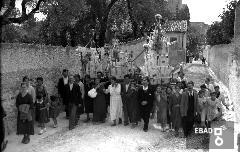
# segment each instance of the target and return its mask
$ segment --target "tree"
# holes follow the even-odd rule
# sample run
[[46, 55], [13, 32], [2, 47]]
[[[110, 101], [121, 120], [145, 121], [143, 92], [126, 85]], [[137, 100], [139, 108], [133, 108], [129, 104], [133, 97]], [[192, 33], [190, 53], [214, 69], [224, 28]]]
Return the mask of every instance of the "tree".
[[176, 20], [187, 20], [188, 24], [188, 28], [190, 25], [190, 14], [189, 9], [187, 5], [186, 5], [181, 9], [180, 9], [176, 16]]
[[98, 19], [99, 24], [99, 28], [97, 32], [99, 32], [99, 36], [97, 42], [98, 40], [98, 45], [99, 47], [103, 47], [105, 43], [105, 34], [107, 30], [108, 26], [108, 19], [110, 11], [113, 6], [118, 0], [87, 0], [87, 5], [91, 6], [90, 7], [90, 13], [92, 14], [93, 20], [93, 21], [97, 21]]
[[201, 34], [200, 33], [195, 27], [191, 26], [189, 26], [189, 28], [187, 32], [187, 50], [188, 50], [193, 54], [197, 55], [198, 54], [200, 50], [199, 51], [199, 47], [205, 44], [205, 36]]
[[236, 0], [232, 0], [227, 4], [227, 8], [222, 10], [224, 11], [218, 16], [222, 19], [221, 20], [220, 22], [214, 22], [208, 30], [207, 33], [207, 43], [210, 45], [227, 44], [231, 43], [232, 39], [234, 36], [234, 25], [235, 15], [235, 11], [238, 1]]
[[214, 22], [210, 27], [207, 32], [207, 44], [210, 45], [215, 45], [222, 44], [224, 42], [223, 39], [222, 26], [220, 22]]
[[237, 0], [232, 0], [234, 1], [229, 2], [229, 4], [227, 4], [227, 9], [224, 9], [222, 14], [219, 15], [221, 19], [221, 23], [223, 36], [223, 43], [231, 43], [231, 40], [234, 36], [234, 25], [235, 15], [235, 11], [237, 4]]
[[[78, 44], [75, 42], [79, 42], [80, 45], [79, 39], [74, 40], [76, 37], [74, 32], [73, 31], [77, 25], [78, 27], [80, 22], [84, 22], [82, 21], [88, 19], [84, 16], [87, 16], [88, 10], [89, 9], [86, 5], [86, 2], [83, 0], [49, 0], [48, 2], [44, 4], [41, 10], [41, 12], [45, 14], [46, 15], [46, 19], [43, 23], [41, 27], [41, 31], [40, 35], [43, 40], [44, 40], [43, 43], [48, 44], [55, 45], [59, 45], [66, 46], [68, 42], [67, 37], [67, 33], [70, 33], [71, 37], [70, 36], [71, 45], [74, 46]], [[84, 29], [84, 28], [80, 27], [82, 28], [77, 28], [79, 29], [81, 34]], [[78, 37], [83, 36], [81, 35]]]
[[[0, 14], [1, 26], [9, 24], [14, 23], [20, 24], [26, 21], [27, 20], [39, 10], [42, 3], [46, 1], [44, 0], [23, 0], [21, 4], [22, 8], [21, 9], [21, 15], [16, 17], [17, 16], [12, 16], [12, 13], [15, 9], [16, 11], [16, 5], [15, 7], [16, 0], [5, 0], [1, 1], [1, 12], [3, 12], [3, 13], [1, 16]], [[32, 8], [30, 12], [28, 14], [27, 11], [28, 8]]]

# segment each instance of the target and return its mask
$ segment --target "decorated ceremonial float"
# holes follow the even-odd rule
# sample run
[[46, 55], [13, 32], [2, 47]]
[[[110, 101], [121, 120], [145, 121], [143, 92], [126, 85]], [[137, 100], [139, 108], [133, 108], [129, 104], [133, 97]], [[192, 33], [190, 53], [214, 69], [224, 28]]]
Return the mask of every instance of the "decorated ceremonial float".
[[[133, 50], [140, 53], [137, 55], [133, 56], [133, 52], [129, 50], [123, 50], [120, 43], [116, 37], [116, 33], [117, 29], [116, 24], [113, 25], [112, 30], [115, 35], [113, 39], [111, 44], [107, 44], [103, 47], [99, 48], [94, 44], [95, 48], [87, 47], [78, 47], [76, 51], [78, 56], [80, 56], [81, 64], [82, 64], [80, 72], [82, 76], [89, 74], [92, 78], [96, 77], [97, 71], [102, 71], [105, 75], [110, 76], [115, 76], [119, 79], [123, 79], [125, 74], [138, 74], [140, 68], [142, 76], [147, 76], [153, 79], [155, 83], [160, 83], [169, 82], [172, 77], [175, 70], [180, 69], [181, 65], [186, 61], [186, 41], [187, 21], [167, 21], [163, 24], [162, 16], [159, 14], [155, 15], [156, 23], [154, 31], [148, 38], [147, 43], [143, 45], [142, 50]], [[144, 52], [144, 65], [137, 65], [136, 60]], [[90, 44], [95, 42], [92, 40], [90, 40]], [[93, 33], [94, 36], [94, 30]]]
[[152, 83], [160, 84], [164, 83], [168, 83], [172, 80], [174, 72], [178, 69], [180, 69], [185, 61], [186, 43], [186, 39], [187, 21], [167, 21], [163, 24], [162, 16], [158, 13], [155, 17], [157, 23], [155, 27], [154, 32], [150, 34], [149, 41], [143, 45], [145, 51], [144, 56], [145, 64], [141, 68], [143, 75], [152, 78], [153, 82]]
[[[99, 71], [103, 72], [105, 76], [114, 76], [118, 78], [116, 79], [123, 79], [124, 75], [130, 73], [133, 68], [132, 62], [132, 52], [128, 52], [127, 50], [123, 51], [120, 46], [121, 45], [115, 35], [113, 39], [111, 44], [107, 44], [103, 47], [101, 48], [97, 47], [97, 46], [93, 40], [90, 40], [89, 45], [90, 43], [90, 47], [84, 46], [86, 47], [79, 47], [76, 49], [76, 53], [79, 57], [80, 55], [81, 65], [81, 75], [83, 76], [87, 74], [91, 76], [92, 78], [96, 78], [97, 72]], [[112, 32], [116, 33], [117, 28], [115, 24], [114, 24], [112, 28]], [[95, 48], [91, 48], [91, 43], [94, 43]], [[93, 30], [93, 34], [94, 36], [94, 32]]]

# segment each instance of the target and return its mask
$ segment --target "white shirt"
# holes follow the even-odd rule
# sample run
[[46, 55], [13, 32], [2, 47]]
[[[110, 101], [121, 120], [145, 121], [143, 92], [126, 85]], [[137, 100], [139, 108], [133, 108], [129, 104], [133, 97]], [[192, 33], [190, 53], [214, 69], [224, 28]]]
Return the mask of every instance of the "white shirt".
[[192, 90], [190, 93], [189, 91], [189, 95], [193, 96], [194, 95]]
[[143, 86], [143, 90], [145, 91], [148, 90], [148, 86], [146, 87]]
[[126, 92], [127, 92], [129, 85], [130, 84], [126, 84]]
[[72, 91], [73, 85], [74, 84], [70, 84], [70, 91]]
[[27, 91], [30, 95], [31, 95], [33, 99], [33, 103], [35, 103], [36, 97], [36, 93], [34, 87], [33, 88], [30, 84]]
[[212, 84], [206, 85], [208, 84], [205, 84], [208, 89], [210, 89], [211, 93], [212, 92], [216, 91], [214, 90], [214, 86]]
[[84, 85], [80, 80], [78, 84], [80, 86], [80, 90], [82, 94], [82, 98], [84, 98], [85, 93], [84, 86]]
[[179, 82], [186, 81], [187, 81], [186, 77], [180, 78], [182, 77], [177, 77], [177, 79]]
[[180, 89], [179, 93], [182, 94], [183, 93], [183, 89]]
[[68, 84], [68, 77], [64, 78], [63, 76], [64, 85]]

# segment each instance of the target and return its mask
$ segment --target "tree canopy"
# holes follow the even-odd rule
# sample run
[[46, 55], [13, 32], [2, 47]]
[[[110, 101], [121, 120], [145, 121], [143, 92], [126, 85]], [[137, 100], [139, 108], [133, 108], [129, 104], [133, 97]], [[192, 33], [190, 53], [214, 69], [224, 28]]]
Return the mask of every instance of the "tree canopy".
[[[20, 42], [31, 43], [39, 43], [64, 46], [68, 45], [75, 46], [77, 45], [86, 46], [92, 38], [95, 42], [95, 46], [102, 47], [105, 43], [109, 43], [112, 38], [115, 34], [120, 41], [123, 42], [142, 37], [144, 32], [150, 31], [155, 21], [155, 14], [161, 14], [164, 19], [171, 19], [172, 16], [166, 8], [167, 2], [164, 0], [23, 0], [21, 4], [21, 10], [18, 10], [15, 5], [16, 0], [4, 0], [1, 6], [1, 12], [3, 12], [1, 25], [6, 30], [2, 31], [11, 35], [11, 29], [19, 29], [23, 30], [15, 40]], [[38, 21], [34, 18], [34, 14], [39, 12], [45, 15], [45, 19], [42, 21]], [[189, 12], [188, 8], [186, 8], [178, 15], [182, 18], [185, 18]], [[115, 24], [117, 28], [115, 32], [112, 28]], [[6, 40], [6, 36], [4, 40], [6, 42], [10, 41], [10, 39]], [[20, 24], [20, 26], [13, 24], [14, 23]]]
[[207, 32], [207, 43], [210, 45], [226, 44], [231, 43], [232, 39], [234, 36], [234, 25], [235, 15], [235, 11], [238, 1], [239, 0], [231, 0], [227, 5], [226, 9], [223, 9], [223, 12], [218, 16], [222, 19], [221, 20], [220, 22], [214, 22], [210, 27]]

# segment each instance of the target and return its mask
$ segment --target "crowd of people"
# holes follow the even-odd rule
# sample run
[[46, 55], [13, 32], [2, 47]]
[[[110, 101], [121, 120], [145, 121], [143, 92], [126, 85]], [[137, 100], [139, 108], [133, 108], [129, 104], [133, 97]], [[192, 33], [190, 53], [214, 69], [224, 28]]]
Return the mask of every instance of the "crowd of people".
[[[87, 123], [92, 120], [93, 124], [98, 124], [105, 123], [107, 118], [110, 118], [111, 126], [115, 126], [121, 124], [125, 126], [131, 125], [131, 129], [137, 127], [142, 119], [144, 123], [143, 131], [147, 132], [149, 128], [149, 120], [155, 116], [162, 132], [175, 130], [175, 136], [178, 137], [180, 128], [182, 128], [185, 137], [191, 136], [192, 131], [195, 123], [199, 123], [201, 127], [211, 127], [211, 122], [222, 117], [224, 107], [229, 106], [225, 103], [225, 99], [218, 86], [213, 86], [208, 77], [198, 93], [194, 88], [194, 82], [187, 80], [182, 72], [179, 73], [175, 83], [165, 84], [155, 84], [147, 77], [142, 77], [140, 82], [133, 79], [131, 75], [125, 75], [122, 82], [114, 77], [108, 78], [103, 76], [102, 72], [97, 72], [97, 78], [92, 79], [88, 74], [82, 80], [80, 75], [70, 75], [67, 69], [63, 69], [62, 78], [60, 78], [57, 86], [59, 95], [53, 95], [49, 96], [42, 77], [37, 78], [36, 86], [32, 87], [29, 82], [29, 78], [25, 76], [21, 85], [21, 90], [16, 99], [16, 106], [18, 110], [17, 123], [17, 135], [23, 135], [22, 143], [27, 144], [30, 142], [30, 135], [34, 135], [34, 123], [38, 123], [39, 131], [39, 136], [47, 131], [45, 124], [50, 122], [51, 117], [54, 128], [58, 127], [58, 123], [57, 118], [64, 104], [66, 115], [66, 119], [69, 119], [69, 130], [74, 129], [77, 125], [81, 115], [86, 114], [86, 120], [83, 121]], [[90, 114], [93, 114], [91, 119]]]

